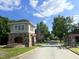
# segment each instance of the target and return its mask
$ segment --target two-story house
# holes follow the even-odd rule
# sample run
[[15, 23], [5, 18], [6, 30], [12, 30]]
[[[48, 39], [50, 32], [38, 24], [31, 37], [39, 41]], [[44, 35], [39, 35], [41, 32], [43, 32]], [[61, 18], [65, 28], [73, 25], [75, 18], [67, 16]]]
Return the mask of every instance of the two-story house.
[[33, 44], [34, 46], [34, 44], [36, 40], [35, 30], [35, 26], [30, 22], [27, 20], [20, 20], [18, 21], [10, 21], [9, 23], [10, 31], [9, 35], [8, 46], [15, 43], [22, 44], [26, 46], [27, 46], [31, 47]]

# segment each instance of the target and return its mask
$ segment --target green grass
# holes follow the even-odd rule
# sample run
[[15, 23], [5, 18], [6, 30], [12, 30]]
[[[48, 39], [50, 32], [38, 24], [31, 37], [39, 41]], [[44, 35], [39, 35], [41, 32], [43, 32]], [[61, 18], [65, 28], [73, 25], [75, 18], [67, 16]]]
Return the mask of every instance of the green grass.
[[27, 48], [0, 48], [0, 51], [3, 51], [7, 53], [5, 56], [0, 56], [0, 59], [8, 59], [12, 57], [16, 56], [23, 53], [35, 48], [36, 46], [35, 47]]
[[79, 54], [79, 48], [70, 48], [70, 50], [78, 54]]

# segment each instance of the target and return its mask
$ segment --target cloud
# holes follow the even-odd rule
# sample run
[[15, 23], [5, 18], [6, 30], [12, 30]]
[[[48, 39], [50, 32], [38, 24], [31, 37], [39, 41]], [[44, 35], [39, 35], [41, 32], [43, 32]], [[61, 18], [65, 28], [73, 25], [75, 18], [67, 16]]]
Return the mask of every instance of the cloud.
[[42, 5], [38, 6], [36, 6], [38, 7], [34, 9], [37, 11], [37, 12], [33, 14], [34, 16], [41, 17], [49, 17], [49, 16], [58, 14], [64, 11], [65, 10], [72, 10], [74, 7], [71, 3], [66, 0], [47, 0], [43, 2]]
[[42, 21], [46, 24], [48, 22], [45, 20]]
[[73, 24], [75, 24], [79, 23], [79, 15], [74, 15], [73, 18]]
[[0, 0], [0, 10], [7, 10], [5, 11], [9, 10], [10, 12], [10, 10], [19, 9], [21, 8], [20, 3], [21, 5], [21, 0]]
[[30, 3], [29, 4], [34, 8], [37, 6], [38, 2], [38, 0], [30, 0]]
[[46, 17], [48, 18], [43, 18], [42, 22], [43, 21], [46, 25], [46, 23], [50, 23], [51, 21], [51, 17]]
[[43, 18], [44, 16], [38, 13], [35, 13], [32, 15], [37, 16]]

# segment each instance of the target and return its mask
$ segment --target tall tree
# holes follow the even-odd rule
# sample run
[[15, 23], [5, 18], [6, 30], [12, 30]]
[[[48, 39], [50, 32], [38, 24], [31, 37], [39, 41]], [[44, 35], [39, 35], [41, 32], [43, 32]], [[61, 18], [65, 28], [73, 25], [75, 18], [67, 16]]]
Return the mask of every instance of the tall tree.
[[0, 37], [2, 37], [8, 35], [9, 30], [8, 21], [9, 21], [8, 18], [4, 17], [1, 17], [0, 15]]
[[38, 25], [37, 23], [37, 29], [41, 34], [42, 36], [43, 34], [43, 39], [42, 37], [43, 40], [47, 39], [47, 38], [49, 35], [49, 33], [47, 25], [42, 22], [41, 21]]
[[79, 23], [78, 23], [72, 26], [72, 28], [71, 33], [76, 34], [78, 34], [79, 32]]
[[63, 36], [68, 34], [71, 29], [72, 22], [73, 18], [69, 17], [59, 16], [55, 17], [54, 16], [53, 28], [52, 32], [53, 32], [55, 36], [57, 36], [60, 40], [61, 42], [61, 40], [63, 37]]

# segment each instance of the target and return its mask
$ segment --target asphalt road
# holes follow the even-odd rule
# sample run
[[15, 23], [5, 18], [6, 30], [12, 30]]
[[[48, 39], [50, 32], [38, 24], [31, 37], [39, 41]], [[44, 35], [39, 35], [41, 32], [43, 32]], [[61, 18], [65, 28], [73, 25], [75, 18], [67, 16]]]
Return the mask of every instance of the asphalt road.
[[79, 55], [77, 55], [70, 51], [62, 47], [61, 48], [59, 43], [58, 45], [56, 42], [50, 42], [52, 43], [42, 44], [42, 47], [41, 47], [33, 52], [30, 53], [25, 55], [18, 59], [79, 59]]

